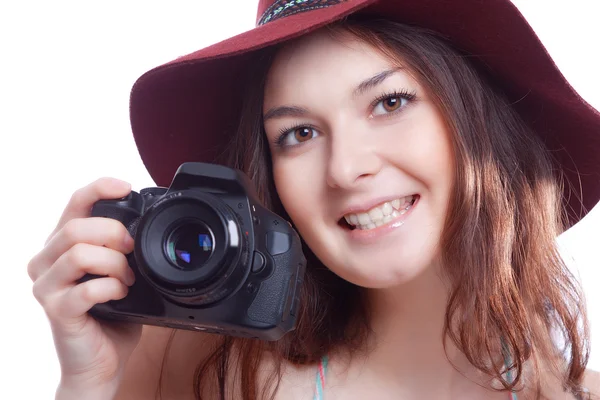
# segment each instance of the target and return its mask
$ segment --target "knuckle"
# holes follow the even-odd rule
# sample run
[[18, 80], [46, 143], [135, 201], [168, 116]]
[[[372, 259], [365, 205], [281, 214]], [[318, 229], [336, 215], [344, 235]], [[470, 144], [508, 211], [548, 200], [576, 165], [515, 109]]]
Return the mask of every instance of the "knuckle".
[[34, 297], [39, 304], [43, 306], [45, 306], [46, 301], [45, 300], [45, 296], [44, 292], [40, 286], [40, 282], [38, 279], [32, 286], [32, 293]]
[[72, 219], [66, 222], [62, 229], [63, 230], [63, 234], [66, 239], [72, 241], [76, 241], [80, 233], [81, 227], [80, 219], [75, 218], [77, 219]]
[[85, 203], [87, 188], [80, 188], [76, 190], [75, 190], [71, 196], [69, 203], [71, 205], [76, 207], [79, 206], [83, 205]]
[[125, 270], [129, 268], [129, 262], [126, 255], [122, 253], [119, 253], [119, 257], [118, 262], [119, 267], [123, 270]]
[[67, 264], [70, 266], [82, 267], [86, 262], [87, 258], [87, 254], [89, 250], [87, 245], [83, 243], [77, 243], [71, 247], [64, 255], [66, 259]]
[[93, 286], [94, 281], [89, 281], [84, 284], [79, 284], [81, 285], [79, 293], [80, 297], [81, 300], [85, 303], [89, 303], [93, 302], [94, 298], [94, 284]]
[[27, 265], [27, 271], [28, 275], [34, 283], [37, 278], [37, 273], [36, 275], [38, 261], [38, 257], [37, 255], [30, 259], [30, 260]]
[[112, 219], [106, 219], [107, 224], [106, 235], [112, 241], [123, 241], [128, 233], [124, 225], [120, 222], [116, 220]]

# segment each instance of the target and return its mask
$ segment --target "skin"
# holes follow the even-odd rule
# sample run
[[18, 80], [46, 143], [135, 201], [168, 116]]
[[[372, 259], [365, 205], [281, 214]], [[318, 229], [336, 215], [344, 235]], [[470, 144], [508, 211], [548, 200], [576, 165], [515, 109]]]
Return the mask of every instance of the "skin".
[[[374, 350], [365, 358], [350, 363], [331, 357], [331, 369], [340, 384], [331, 389], [344, 398], [351, 393], [377, 394], [382, 397], [427, 395], [431, 399], [455, 398], [471, 386], [446, 360], [440, 340], [448, 289], [440, 277], [439, 244], [453, 182], [454, 160], [446, 124], [424, 89], [402, 65], [398, 65], [367, 45], [347, 37], [332, 38], [325, 32], [306, 37], [283, 50], [276, 59], [268, 75], [264, 103], [265, 129], [272, 155], [274, 179], [279, 197], [299, 232], [317, 256], [335, 273], [354, 284], [370, 289], [373, 308]], [[392, 222], [371, 232], [364, 231], [358, 239], [338, 223], [340, 218], [352, 206], [367, 209], [386, 199], [399, 198], [414, 194], [419, 196], [418, 201], [397, 226]], [[385, 71], [396, 71], [358, 94], [355, 88]], [[450, 346], [450, 353], [455, 363], [468, 369], [467, 363]], [[305, 109], [302, 114], [274, 112], [278, 107]], [[393, 95], [378, 102], [381, 97], [392, 93], [414, 93], [414, 99]], [[305, 130], [291, 129], [281, 142], [280, 133], [294, 127], [309, 127]]]
[[[265, 129], [271, 148], [275, 184], [282, 202], [301, 235], [314, 252], [330, 269], [343, 278], [363, 287], [383, 289], [409, 283], [436, 262], [439, 242], [453, 178], [453, 160], [448, 133], [443, 120], [421, 86], [404, 70], [399, 70], [381, 82], [357, 95], [353, 93], [360, 83], [385, 71], [395, 70], [397, 66], [364, 44], [356, 42], [342, 43], [323, 34], [300, 42], [280, 54], [270, 71], [265, 91], [264, 114], [277, 107], [286, 106], [304, 108], [308, 112], [303, 116], [288, 115], [265, 120]], [[386, 234], [364, 240], [353, 240], [338, 224], [340, 217], [351, 207], [370, 208], [385, 199], [400, 198], [417, 193], [421, 198], [402, 226]], [[296, 139], [298, 132], [290, 131], [283, 146], [275, 144], [280, 130], [296, 125], [313, 127], [305, 138]], [[390, 96], [398, 105], [388, 105], [384, 100], [372, 106], [377, 97], [396, 92], [416, 93], [416, 98], [411, 101], [398, 96]]]
[[[269, 117], [264, 126], [272, 152], [276, 189], [294, 224], [316, 255], [336, 274], [369, 290], [373, 332], [370, 352], [349, 359], [338, 353], [331, 354], [325, 394], [327, 399], [508, 399], [507, 393], [492, 393], [476, 383], [487, 383], [449, 343], [447, 356], [462, 373], [457, 372], [445, 355], [440, 337], [447, 298], [447, 284], [440, 278], [439, 243], [453, 180], [454, 162], [445, 123], [420, 84], [403, 68], [354, 97], [353, 90], [362, 82], [378, 74], [400, 67], [366, 45], [346, 38], [333, 39], [319, 32], [292, 43], [279, 53], [269, 73], [265, 94], [264, 115], [280, 106], [304, 108], [304, 115]], [[154, 399], [171, 330], [157, 327], [112, 325], [92, 318], [86, 313], [94, 304], [126, 296], [132, 278], [124, 255], [132, 250], [132, 240], [123, 225], [113, 220], [88, 217], [91, 206], [98, 200], [119, 198], [129, 194], [130, 185], [114, 179], [101, 179], [75, 192], [43, 249], [29, 262], [28, 273], [34, 283], [33, 293], [49, 317], [61, 366], [61, 379], [56, 399]], [[207, 357], [216, 336], [179, 330], [165, 361], [162, 397], [170, 399], [193, 399], [194, 367]], [[416, 193], [420, 199], [397, 227], [355, 236], [337, 223], [351, 205], [366, 206], [383, 198], [403, 196]], [[315, 368], [284, 365], [284, 374], [275, 399], [312, 399], [315, 381]], [[293, 147], [276, 146], [278, 134], [292, 126], [308, 124], [314, 128], [296, 136], [303, 142]], [[395, 91], [415, 93], [413, 101], [389, 100], [386, 106], [375, 101], [379, 95]], [[573, 399], [561, 392], [559, 382], [545, 377], [542, 384], [551, 399]], [[268, 357], [261, 361], [259, 380], [267, 379], [273, 372], [273, 362]], [[583, 385], [600, 393], [597, 373], [587, 372]], [[87, 272], [109, 277], [80, 283], [76, 281]], [[239, 398], [243, 387], [235, 380], [234, 398]], [[531, 398], [529, 391], [519, 393], [519, 400]], [[284, 143], [295, 144], [291, 134]]]

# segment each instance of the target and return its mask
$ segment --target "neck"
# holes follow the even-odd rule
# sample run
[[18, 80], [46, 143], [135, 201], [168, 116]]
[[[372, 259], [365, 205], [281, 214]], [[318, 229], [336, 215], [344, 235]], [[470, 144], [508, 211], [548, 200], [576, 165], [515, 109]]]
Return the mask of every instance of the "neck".
[[371, 310], [371, 326], [373, 333], [370, 342], [370, 350], [365, 357], [362, 370], [367, 371], [380, 386], [393, 385], [395, 392], [403, 393], [410, 398], [455, 398], [462, 393], [485, 390], [480, 385], [489, 386], [490, 379], [475, 369], [450, 339], [446, 339], [446, 349], [444, 349], [443, 333], [446, 310], [450, 289], [449, 284], [441, 277], [440, 268], [432, 268], [400, 287], [369, 291], [369, 302]]

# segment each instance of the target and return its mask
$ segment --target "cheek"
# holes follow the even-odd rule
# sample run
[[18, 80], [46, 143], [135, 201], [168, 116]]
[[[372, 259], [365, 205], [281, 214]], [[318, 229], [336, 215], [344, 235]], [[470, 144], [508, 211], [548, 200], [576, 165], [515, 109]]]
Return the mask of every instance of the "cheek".
[[423, 161], [421, 167], [425, 174], [426, 184], [429, 190], [431, 203], [433, 213], [439, 218], [441, 223], [445, 218], [451, 198], [455, 180], [455, 161], [453, 148], [449, 134], [443, 125], [435, 125], [431, 127], [432, 131], [436, 133], [429, 142], [429, 146], [425, 149], [426, 153], [419, 158]]
[[274, 180], [278, 195], [286, 211], [296, 226], [300, 227], [304, 225], [321, 212], [318, 206], [322, 206], [322, 202], [318, 200], [319, 196], [318, 183], [318, 171], [314, 169], [315, 164], [299, 162], [299, 160], [284, 160], [273, 162], [273, 170]]
[[445, 191], [452, 185], [454, 173], [454, 158], [450, 136], [449, 132], [440, 116], [433, 112], [433, 110], [429, 110], [426, 116], [420, 118], [421, 123], [412, 125], [405, 133], [405, 139], [402, 146], [402, 151], [406, 158], [409, 162], [411, 171], [429, 186], [433, 189], [441, 189]]
[[437, 184], [445, 191], [447, 196], [449, 196], [449, 192], [454, 184], [455, 172], [455, 166], [456, 164], [453, 147], [450, 141], [449, 134], [443, 127], [439, 127], [441, 133], [431, 152], [437, 156], [430, 158], [430, 167], [432, 171], [436, 176]]

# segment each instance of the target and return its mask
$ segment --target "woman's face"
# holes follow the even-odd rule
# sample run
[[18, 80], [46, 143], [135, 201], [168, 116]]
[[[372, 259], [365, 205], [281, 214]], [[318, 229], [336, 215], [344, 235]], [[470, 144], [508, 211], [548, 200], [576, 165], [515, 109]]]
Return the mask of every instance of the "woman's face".
[[335, 37], [320, 32], [305, 37], [280, 51], [268, 73], [263, 111], [266, 131], [271, 151], [275, 184], [282, 203], [302, 237], [323, 263], [341, 277], [357, 285], [373, 288], [391, 287], [410, 280], [438, 260], [439, 244], [453, 181], [454, 162], [447, 128], [440, 114], [419, 83], [408, 72], [367, 44], [349, 37]]

